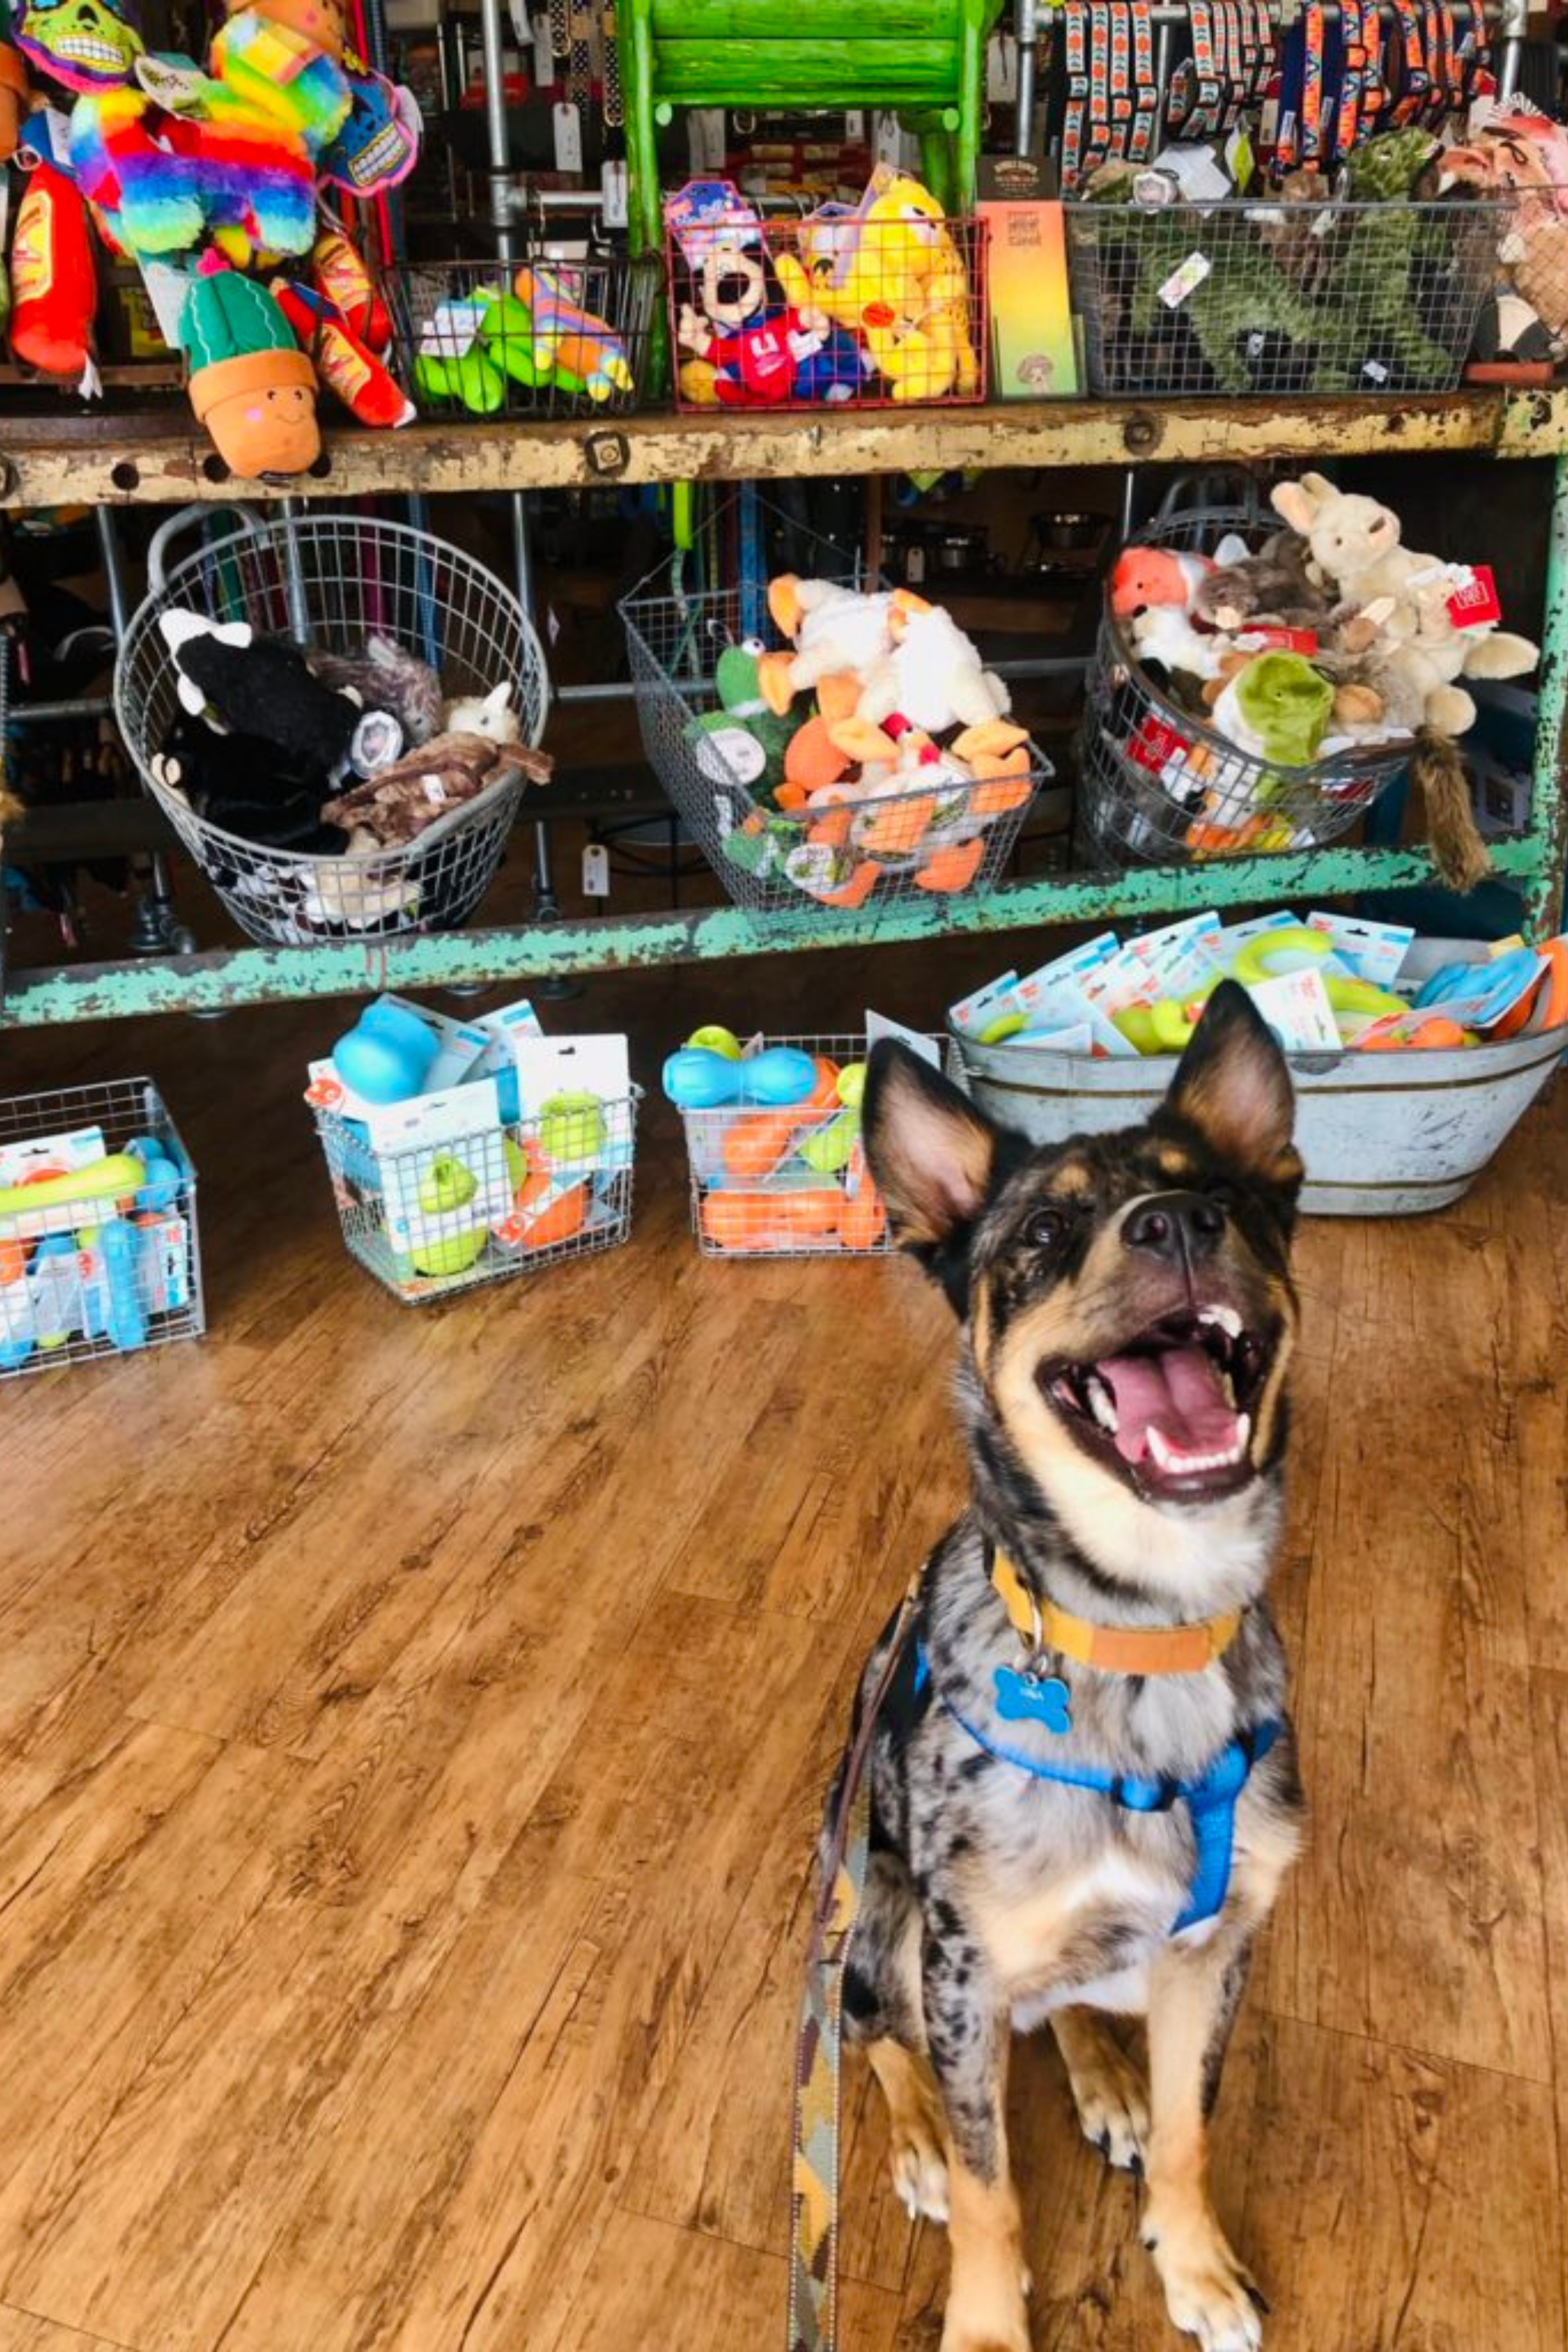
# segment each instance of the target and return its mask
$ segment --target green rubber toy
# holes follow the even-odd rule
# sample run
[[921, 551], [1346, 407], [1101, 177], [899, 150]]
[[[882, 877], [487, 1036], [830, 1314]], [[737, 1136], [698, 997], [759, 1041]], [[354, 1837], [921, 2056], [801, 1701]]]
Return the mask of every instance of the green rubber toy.
[[506, 379], [478, 343], [456, 359], [420, 355], [415, 361], [416, 390], [425, 400], [459, 404], [470, 413], [483, 416], [494, 415], [505, 404]]

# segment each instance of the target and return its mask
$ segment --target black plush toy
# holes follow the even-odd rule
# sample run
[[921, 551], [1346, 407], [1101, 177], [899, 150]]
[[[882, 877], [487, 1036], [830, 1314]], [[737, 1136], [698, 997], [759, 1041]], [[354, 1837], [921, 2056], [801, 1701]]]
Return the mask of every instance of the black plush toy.
[[319, 854], [340, 854], [345, 845], [342, 829], [322, 824], [321, 813], [329, 781], [318, 768], [306, 774], [280, 756], [278, 746], [248, 733], [218, 734], [202, 719], [181, 712], [151, 766], [155, 780], [166, 789], [179, 793], [197, 815], [226, 832], [261, 846]]
[[159, 625], [180, 677], [179, 697], [183, 709], [198, 717], [209, 709], [236, 735], [249, 736], [277, 748], [300, 774], [326, 781], [345, 763], [363, 710], [356, 696], [330, 688], [313, 675], [301, 650], [285, 639], [258, 638], [248, 623], [217, 624], [194, 612], [175, 608], [160, 614]]

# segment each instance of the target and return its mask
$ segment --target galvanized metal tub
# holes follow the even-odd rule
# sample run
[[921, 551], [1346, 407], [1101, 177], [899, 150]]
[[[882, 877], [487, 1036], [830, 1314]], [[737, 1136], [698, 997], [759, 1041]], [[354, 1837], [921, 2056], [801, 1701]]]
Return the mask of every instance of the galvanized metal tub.
[[[1412, 1214], [1444, 1208], [1463, 1196], [1568, 1053], [1568, 1030], [1559, 1029], [1462, 1049], [1292, 1054], [1288, 1056], [1298, 1097], [1297, 1140], [1308, 1170], [1301, 1205], [1310, 1213], [1373, 1216]], [[1163, 1096], [1177, 1064], [1174, 1055], [1102, 1060], [1011, 1044], [985, 1047], [952, 1032], [952, 1044], [971, 1095], [989, 1115], [1045, 1144], [1138, 1123]], [[1465, 943], [1420, 941], [1399, 975], [1401, 983], [1416, 983], [1439, 963], [1468, 953]]]

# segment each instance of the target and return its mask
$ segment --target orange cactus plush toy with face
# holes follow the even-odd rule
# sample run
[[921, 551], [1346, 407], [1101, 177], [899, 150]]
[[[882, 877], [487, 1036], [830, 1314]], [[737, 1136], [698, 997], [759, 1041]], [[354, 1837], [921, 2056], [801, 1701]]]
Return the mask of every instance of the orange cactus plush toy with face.
[[320, 456], [315, 372], [309, 357], [300, 350], [281, 310], [269, 292], [207, 257], [190, 289], [182, 321], [182, 338], [190, 361], [190, 397], [198, 420], [205, 425], [220, 454], [235, 473], [251, 478], [295, 475], [308, 470]]

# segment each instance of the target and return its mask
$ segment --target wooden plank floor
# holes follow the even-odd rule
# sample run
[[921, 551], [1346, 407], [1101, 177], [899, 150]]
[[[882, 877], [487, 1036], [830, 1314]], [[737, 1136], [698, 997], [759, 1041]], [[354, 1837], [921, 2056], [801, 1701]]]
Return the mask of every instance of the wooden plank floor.
[[[198, 1156], [212, 1331], [202, 1345], [0, 1389], [0, 2352], [753, 2352], [782, 2340], [789, 2056], [815, 1821], [860, 1656], [915, 1558], [960, 1500], [944, 1312], [907, 1267], [713, 1266], [693, 1254], [668, 1114], [652, 1104], [631, 1249], [425, 1314], [394, 1305], [343, 1258], [298, 1083], [342, 1022], [329, 1006], [5, 1043], [3, 1087], [155, 1069]], [[1316, 1833], [1255, 1975], [1220, 2112], [1218, 2203], [1272, 2298], [1271, 2352], [1562, 2352], [1568, 2035], [1568, 1089], [1560, 1087], [1466, 1204], [1436, 1222], [1307, 1229], [1300, 1454], [1280, 1584]], [[1077, 2139], [1054, 2050], [1037, 2043], [1015, 2071], [1039, 2352], [1175, 2352], [1134, 2227], [1135, 2192]], [[551, 1025], [632, 1025], [641, 1076], [699, 1019], [832, 1028], [866, 1001], [926, 1018], [994, 959], [958, 946], [943, 956], [823, 959], [598, 983]], [[847, 2352], [935, 2352], [943, 2250], [906, 2224], [886, 2185], [883, 2119], [856, 2076], [847, 2128]]]

